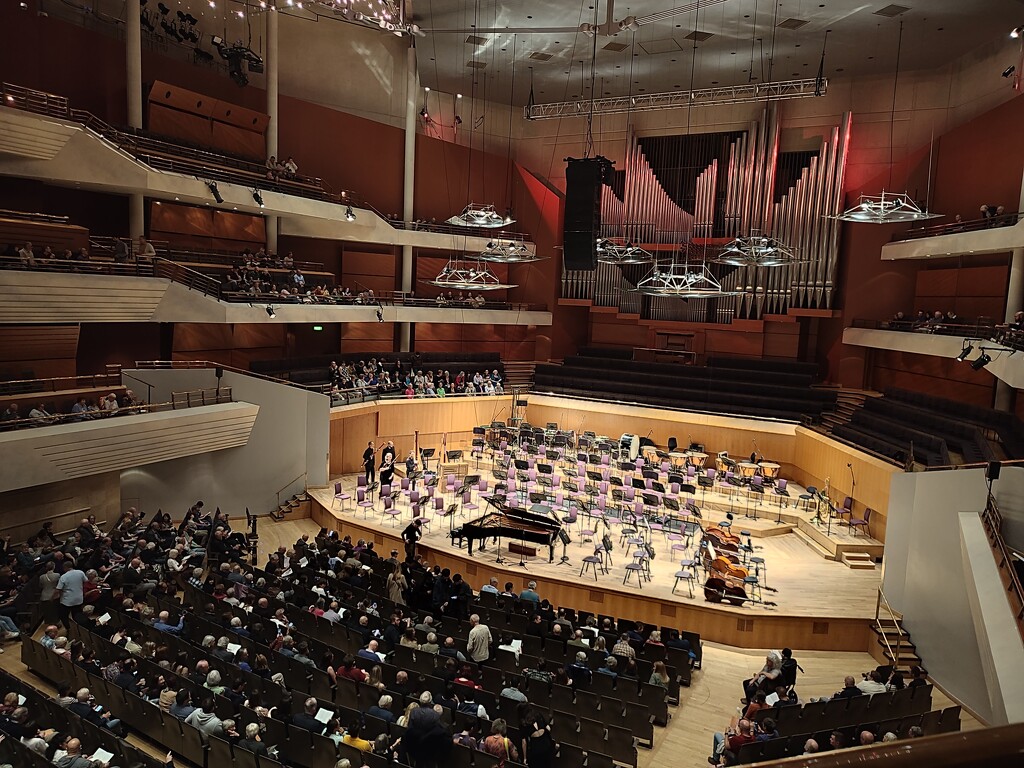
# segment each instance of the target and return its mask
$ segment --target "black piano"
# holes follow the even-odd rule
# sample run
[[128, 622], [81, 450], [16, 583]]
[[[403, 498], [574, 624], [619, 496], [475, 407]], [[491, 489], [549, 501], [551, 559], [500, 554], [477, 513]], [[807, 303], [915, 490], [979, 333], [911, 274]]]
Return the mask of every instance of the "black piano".
[[554, 544], [562, 527], [560, 522], [549, 517], [505, 504], [496, 500], [488, 499], [494, 510], [474, 520], [466, 522], [452, 535], [453, 540], [458, 540], [460, 548], [463, 540], [468, 543], [468, 554], [472, 557], [474, 541], [479, 540], [480, 550], [484, 552], [486, 540], [500, 537], [509, 542], [528, 542], [547, 545], [549, 549], [549, 560], [553, 562], [554, 556]]

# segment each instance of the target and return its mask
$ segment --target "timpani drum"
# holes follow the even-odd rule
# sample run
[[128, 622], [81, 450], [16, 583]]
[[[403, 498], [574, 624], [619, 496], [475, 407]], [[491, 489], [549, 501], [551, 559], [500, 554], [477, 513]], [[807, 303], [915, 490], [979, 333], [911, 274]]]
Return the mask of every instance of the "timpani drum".
[[698, 470], [703, 468], [708, 457], [707, 453], [695, 452], [688, 452], [686, 460], [688, 465], [694, 467]]
[[750, 462], [741, 462], [737, 464], [737, 471], [740, 477], [745, 480], [751, 480], [755, 475], [758, 465]]
[[620, 450], [626, 452], [630, 460], [635, 462], [640, 453], [640, 440], [637, 435], [624, 433], [620, 438], [619, 442]]
[[724, 474], [731, 469], [733, 465], [729, 462], [722, 456], [716, 456], [715, 462], [716, 466], [716, 469], [719, 474]]
[[760, 465], [762, 476], [766, 479], [774, 480], [778, 478], [780, 470], [780, 465], [772, 462], [761, 462]]

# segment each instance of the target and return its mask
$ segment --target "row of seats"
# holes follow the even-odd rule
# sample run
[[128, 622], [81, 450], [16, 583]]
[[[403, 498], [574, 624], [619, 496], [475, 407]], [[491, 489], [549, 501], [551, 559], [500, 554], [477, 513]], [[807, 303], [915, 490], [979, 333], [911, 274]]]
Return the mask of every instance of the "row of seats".
[[876, 735], [876, 741], [887, 732], [895, 733], [899, 738], [907, 738], [910, 728], [916, 726], [921, 728], [925, 736], [960, 731], [961, 706], [955, 706], [944, 709], [906, 716], [897, 716], [879, 720], [864, 721], [856, 725], [834, 728], [822, 728], [818, 730], [742, 745], [737, 756], [737, 764], [746, 764], [785, 758], [804, 754], [806, 742], [813, 738], [822, 750], [827, 749], [832, 732], [837, 730], [842, 733], [848, 746], [858, 744], [859, 734], [866, 730]]
[[[900, 465], [904, 465], [907, 460], [910, 444], [898, 445], [883, 437], [864, 430], [852, 424], [843, 424], [832, 428], [831, 433], [833, 437], [867, 451], [887, 458]], [[914, 445], [914, 460], [927, 466], [942, 466], [936, 457]]]
[[970, 404], [897, 388], [886, 389], [886, 398], [947, 415], [955, 414], [959, 421], [969, 422], [985, 429], [991, 430], [998, 435], [1010, 459], [1024, 459], [1024, 422], [1012, 413]]
[[905, 453], [913, 444], [915, 460], [928, 466], [948, 466], [950, 462], [948, 448], [945, 441], [931, 433], [907, 426], [899, 422], [865, 410], [861, 409], [854, 412], [850, 426], [861, 432], [875, 437], [893, 445], [896, 451], [902, 449]]
[[868, 398], [864, 405], [864, 409], [883, 418], [899, 422], [916, 429], [930, 433], [942, 439], [950, 450], [961, 454], [965, 463], [978, 463], [991, 461], [997, 459], [984, 435], [975, 425], [887, 398]]

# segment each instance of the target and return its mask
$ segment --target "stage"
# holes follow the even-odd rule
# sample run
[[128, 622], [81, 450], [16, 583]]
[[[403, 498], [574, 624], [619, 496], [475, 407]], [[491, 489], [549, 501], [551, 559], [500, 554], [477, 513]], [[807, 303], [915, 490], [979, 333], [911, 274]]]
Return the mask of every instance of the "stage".
[[[584, 556], [593, 554], [596, 541], [584, 541], [579, 531], [589, 523], [585, 515], [567, 529], [572, 540], [564, 549], [569, 564], [559, 564], [564, 545], [555, 543], [555, 562], [549, 562], [546, 545], [520, 567], [520, 557], [502, 550], [506, 563], [496, 563], [498, 553], [490, 543], [486, 552], [475, 551], [472, 557], [449, 538], [449, 529], [491, 510], [474, 490], [470, 503], [480, 507], [462, 511], [460, 499], [453, 518], [428, 510], [422, 514], [431, 521], [418, 548], [428, 562], [460, 572], [476, 590], [494, 575], [502, 585], [510, 580], [518, 592], [531, 580], [537, 580], [540, 594], [554, 602], [603, 614], [692, 629], [706, 639], [751, 648], [787, 646], [823, 650], [863, 651], [870, 646], [869, 620], [874, 618], [880, 571], [875, 567], [854, 570], [835, 559], [854, 546], [860, 551], [876, 547], [880, 555], [881, 544], [864, 535], [854, 536], [835, 518], [830, 528], [812, 522], [814, 512], [794, 503], [798, 493], [782, 508], [766, 497], [761, 504], [710, 491], [694, 495], [706, 526], [733, 514], [733, 531], [749, 531], [754, 555], [765, 559], [765, 569], [760, 575], [762, 584], [778, 591], [762, 590], [763, 603], [747, 603], [741, 607], [705, 601], [701, 571], [691, 586], [674, 578], [682, 559], [695, 557], [699, 535], [685, 551], [670, 549], [675, 542], [656, 532], [650, 540], [655, 552], [649, 581], [638, 584], [634, 577], [624, 586], [625, 564], [632, 561], [632, 549], [624, 550], [617, 528], [611, 531], [614, 545], [609, 573], [579, 575]], [[371, 540], [384, 556], [392, 549], [402, 550], [400, 532], [413, 518], [405, 496], [398, 498], [399, 516], [385, 517], [382, 500], [376, 499], [373, 509], [355, 506], [355, 475], [338, 478], [351, 500], [335, 501], [333, 487], [308, 489], [313, 502], [312, 517], [317, 524], [353, 537]], [[455, 501], [449, 492], [444, 499], [445, 510]], [[490, 467], [480, 467], [480, 475], [490, 477]]]

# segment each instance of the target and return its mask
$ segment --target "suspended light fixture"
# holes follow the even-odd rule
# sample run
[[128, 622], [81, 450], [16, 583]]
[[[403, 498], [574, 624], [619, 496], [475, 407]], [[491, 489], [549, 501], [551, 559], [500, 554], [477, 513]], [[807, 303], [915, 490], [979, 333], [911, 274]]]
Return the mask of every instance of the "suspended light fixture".
[[[941, 217], [941, 215], [924, 210], [905, 192], [901, 194], [888, 193], [883, 189], [880, 195], [861, 195], [857, 204], [836, 217], [840, 221], [877, 224], [908, 223]], [[903, 23], [900, 22], [896, 56], [890, 123], [890, 136], [889, 183], [892, 184], [894, 125], [902, 39]], [[929, 172], [927, 198], [930, 194], [931, 176], [931, 151], [929, 157]]]
[[617, 265], [646, 264], [652, 263], [656, 260], [650, 252], [630, 242], [619, 244], [603, 237], [597, 241], [596, 248], [597, 260], [602, 263]]
[[884, 224], [912, 222], [942, 217], [941, 215], [922, 210], [918, 204], [910, 198], [908, 193], [896, 194], [883, 191], [880, 195], [861, 195], [857, 204], [834, 218], [843, 221], [851, 222]]
[[502, 283], [500, 279], [484, 264], [478, 259], [452, 256], [441, 270], [435, 279], [423, 282], [442, 288], [467, 291], [480, 291], [503, 290], [518, 287], [514, 284]]
[[494, 205], [485, 205], [470, 203], [461, 213], [448, 219], [447, 223], [458, 226], [481, 228], [501, 228], [516, 221], [509, 216], [503, 216], [497, 212]]
[[723, 290], [720, 282], [711, 272], [706, 264], [692, 265], [687, 262], [679, 263], [674, 262], [666, 267], [656, 264], [651, 273], [637, 284], [636, 288], [631, 290], [650, 296], [659, 297], [673, 297], [685, 299], [710, 299], [741, 294], [743, 291]]
[[537, 261], [541, 259], [535, 252], [531, 251], [523, 240], [508, 240], [496, 238], [490, 241], [485, 248], [477, 257], [482, 261], [497, 263], [521, 263]]
[[718, 256], [711, 260], [715, 263], [739, 267], [777, 267], [801, 262], [791, 249], [776, 239], [762, 234], [757, 230], [752, 230], [750, 237], [738, 237], [726, 245]]

